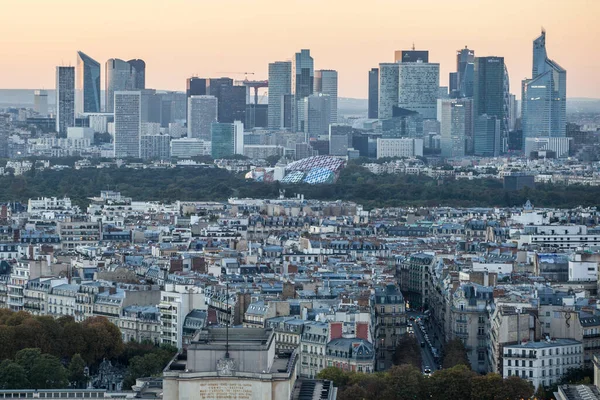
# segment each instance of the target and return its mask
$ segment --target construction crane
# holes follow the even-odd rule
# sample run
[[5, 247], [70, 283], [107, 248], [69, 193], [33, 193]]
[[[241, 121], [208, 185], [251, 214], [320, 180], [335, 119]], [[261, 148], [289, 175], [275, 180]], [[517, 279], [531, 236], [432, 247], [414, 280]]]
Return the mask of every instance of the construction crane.
[[245, 78], [244, 79], [246, 82], [248, 79], [248, 75], [255, 75], [255, 73], [253, 72], [217, 72], [219, 73], [226, 74], [230, 74], [241, 75], [243, 74]]

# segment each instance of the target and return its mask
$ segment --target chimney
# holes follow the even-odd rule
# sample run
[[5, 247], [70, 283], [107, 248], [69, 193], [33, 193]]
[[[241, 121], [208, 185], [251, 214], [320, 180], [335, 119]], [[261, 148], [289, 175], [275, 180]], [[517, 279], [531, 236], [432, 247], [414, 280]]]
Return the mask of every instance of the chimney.
[[369, 341], [369, 330], [368, 325], [366, 322], [362, 321], [357, 321], [356, 324], [356, 331], [355, 329], [356, 334], [356, 338], [363, 339], [366, 341]]
[[330, 341], [334, 339], [342, 338], [343, 327], [343, 323], [341, 322], [330, 322], [330, 337], [329, 339]]

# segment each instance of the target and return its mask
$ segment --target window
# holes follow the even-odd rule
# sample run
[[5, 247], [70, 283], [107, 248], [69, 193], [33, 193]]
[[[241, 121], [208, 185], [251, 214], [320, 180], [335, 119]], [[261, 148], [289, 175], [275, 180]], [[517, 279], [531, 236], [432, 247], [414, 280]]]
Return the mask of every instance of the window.
[[529, 377], [532, 378], [533, 376], [533, 371], [531, 370], [529, 370]]
[[510, 376], [511, 376], [512, 372], [509, 368], [507, 371], [507, 375]]
[[529, 361], [529, 367], [532, 368], [533, 368], [533, 361]]
[[511, 360], [508, 360], [507, 365], [510, 366], [511, 366]]

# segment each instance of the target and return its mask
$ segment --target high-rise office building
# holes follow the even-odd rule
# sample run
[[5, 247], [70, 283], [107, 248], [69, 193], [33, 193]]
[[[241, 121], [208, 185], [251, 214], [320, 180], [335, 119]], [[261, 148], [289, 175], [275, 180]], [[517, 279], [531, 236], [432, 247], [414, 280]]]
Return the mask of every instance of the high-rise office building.
[[113, 141], [115, 158], [135, 157], [140, 158], [140, 139], [142, 127], [141, 112], [141, 92], [137, 91], [118, 91], [114, 93], [114, 141]]
[[170, 135], [153, 134], [151, 135], [142, 135], [140, 138], [140, 158], [144, 159], [167, 160], [170, 158]]
[[438, 117], [437, 119], [440, 123], [441, 147], [443, 157], [463, 157], [472, 143], [473, 135], [472, 99], [464, 99], [444, 99], [438, 101]]
[[292, 66], [292, 93], [295, 95], [296, 105], [293, 111], [295, 112], [293, 120], [293, 130], [301, 132], [305, 130], [303, 125], [305, 120], [303, 113], [304, 111], [304, 99], [313, 93], [314, 89], [314, 61], [310, 54], [310, 50], [306, 49], [302, 49], [301, 51], [295, 54]]
[[146, 64], [142, 59], [133, 59], [128, 61], [127, 61], [132, 67], [135, 72], [134, 89], [139, 90], [145, 89]]
[[439, 92], [439, 63], [418, 62], [403, 62], [398, 64], [399, 71], [398, 86], [398, 107], [418, 112], [425, 119], [433, 119], [437, 118], [437, 103]]
[[429, 63], [429, 56], [428, 51], [424, 50], [415, 50], [414, 48], [411, 50], [407, 50], [395, 51], [394, 58], [395, 63], [413, 62], [418, 62]]
[[243, 123], [236, 121], [233, 123], [218, 123], [216, 122], [211, 124], [211, 156], [215, 159], [226, 157], [237, 154], [243, 155], [244, 139], [244, 130]]
[[[474, 87], [473, 106], [475, 118], [485, 114], [488, 118], [495, 117], [500, 124], [500, 136], [499, 149], [492, 151], [488, 149], [484, 152], [487, 154], [497, 154], [504, 151], [503, 142], [503, 138], [508, 138], [508, 126], [504, 123], [506, 118], [506, 101], [509, 99], [506, 93], [507, 83], [507, 75], [504, 63], [504, 57], [476, 57], [474, 65]], [[481, 142], [481, 134], [475, 133], [475, 150], [477, 153], [477, 138], [479, 137]], [[495, 145], [496, 141], [495, 138], [488, 138], [486, 143]], [[490, 128], [485, 132], [494, 132]]]
[[304, 111], [302, 113], [305, 119], [302, 123], [307, 141], [311, 138], [315, 138], [321, 135], [328, 134], [331, 121], [331, 100], [329, 95], [320, 93], [307, 96], [303, 99]]
[[548, 58], [545, 45], [546, 41], [546, 34], [543, 30], [541, 35], [533, 41], [533, 58], [532, 79], [522, 81], [522, 128], [524, 137], [566, 137], [566, 70], [554, 61]]
[[288, 96], [288, 109], [291, 105], [290, 103], [292, 91], [292, 63], [288, 61], [280, 61], [269, 64], [269, 71], [268, 110], [268, 129], [275, 129], [291, 128], [291, 116], [288, 115], [290, 121], [286, 121], [286, 114], [291, 114], [291, 109], [286, 110], [286, 96]]
[[196, 138], [206, 140], [210, 140], [211, 136], [211, 124], [217, 122], [218, 112], [218, 101], [216, 97], [207, 95], [191, 95], [188, 100], [188, 138]]
[[468, 49], [465, 45], [465, 48], [457, 51], [457, 82], [458, 97], [473, 97], [474, 77], [474, 69], [475, 51]]
[[500, 155], [501, 145], [501, 120], [495, 116], [490, 116], [485, 114], [475, 117], [474, 126], [474, 153], [476, 156], [493, 157]]
[[[185, 114], [185, 118], [187, 118], [189, 112], [188, 108], [189, 98], [192, 96], [200, 96], [207, 95], [208, 80], [204, 78], [195, 77], [191, 77], [186, 80], [186, 91]], [[189, 126], [189, 120], [187, 120], [188, 124]]]
[[66, 135], [68, 127], [73, 127], [75, 124], [75, 68], [59, 66], [60, 67], [56, 67], [56, 132]]
[[79, 50], [77, 54], [76, 93], [76, 115], [90, 112], [95, 113], [101, 112], [101, 102], [100, 97], [101, 93], [100, 78], [100, 64], [96, 61]]
[[379, 85], [378, 118], [381, 119], [391, 118], [393, 115], [393, 107], [398, 107], [399, 71], [399, 63], [379, 63]]
[[34, 90], [34, 111], [38, 114], [42, 116], [48, 115], [48, 94], [46, 90]]
[[218, 100], [218, 122], [227, 123], [232, 123], [235, 121], [245, 121], [246, 101], [246, 86], [235, 86], [232, 78], [211, 78], [207, 87], [207, 94], [216, 97]]
[[352, 147], [354, 130], [351, 125], [337, 124], [331, 124], [329, 127], [329, 155], [338, 156], [348, 156], [348, 149]]
[[314, 78], [314, 93], [321, 93], [329, 96], [330, 100], [331, 115], [330, 122], [333, 123], [337, 123], [338, 117], [338, 72], [334, 70], [316, 70]]
[[368, 92], [368, 119], [377, 119], [378, 117], [379, 88], [379, 68], [372, 68], [369, 72], [369, 81]]
[[105, 112], [111, 113], [114, 112], [114, 91], [131, 91], [135, 89], [135, 69], [127, 62], [120, 59], [108, 59], [105, 65]]

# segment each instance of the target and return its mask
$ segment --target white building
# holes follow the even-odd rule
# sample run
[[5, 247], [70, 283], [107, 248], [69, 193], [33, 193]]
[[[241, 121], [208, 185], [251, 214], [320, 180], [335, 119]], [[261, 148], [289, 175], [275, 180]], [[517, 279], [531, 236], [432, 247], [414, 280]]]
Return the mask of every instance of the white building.
[[186, 159], [197, 156], [210, 155], [211, 153], [211, 143], [209, 140], [205, 140], [192, 138], [181, 138], [171, 140], [170, 145], [171, 153], [171, 157], [174, 157]]
[[116, 91], [115, 94], [114, 141], [113, 141], [115, 157], [120, 158], [130, 157], [139, 158], [140, 154], [141, 118], [141, 92], [137, 91]]
[[160, 123], [150, 122], [143, 122], [141, 128], [141, 135], [160, 135], [161, 133], [161, 128]]
[[329, 96], [330, 100], [330, 123], [337, 123], [338, 117], [338, 111], [337, 107], [338, 99], [338, 72], [334, 70], [316, 70], [314, 78], [314, 93], [321, 93]]
[[244, 145], [244, 151], [243, 155], [251, 159], [265, 159], [272, 156], [277, 156], [282, 157], [284, 149], [282, 146], [272, 145]]
[[94, 131], [92, 128], [86, 127], [71, 127], [67, 128], [67, 138], [70, 139], [85, 139], [93, 141], [94, 139]]
[[183, 336], [183, 326], [185, 318], [189, 312], [195, 309], [207, 310], [204, 293], [203, 289], [196, 286], [172, 284], [166, 283], [164, 291], [161, 291], [161, 300], [159, 305], [161, 325], [160, 343], [176, 346], [181, 349]]
[[218, 99], [213, 96], [204, 95], [194, 96], [195, 95], [188, 97], [188, 114], [187, 119], [188, 123], [187, 132], [188, 138], [196, 138], [206, 140], [210, 140], [211, 134], [211, 124], [217, 122], [218, 112]]
[[437, 119], [437, 102], [439, 91], [439, 63], [426, 63], [418, 61], [416, 62], [405, 62], [398, 64], [399, 71], [398, 86], [398, 106], [409, 110], [418, 112], [425, 119]]
[[423, 156], [423, 139], [403, 138], [377, 138], [377, 158], [394, 157], [407, 157]]
[[399, 63], [379, 63], [379, 93], [378, 114], [378, 118], [381, 119], [391, 118], [393, 115], [393, 107], [398, 105], [399, 75]]
[[571, 138], [565, 137], [531, 137], [529, 138], [525, 138], [525, 154], [528, 158], [532, 152], [538, 152], [538, 156], [543, 156], [547, 152], [554, 152], [557, 159], [558, 158], [565, 158], [569, 156], [569, 151]]
[[88, 113], [89, 126], [94, 132], [103, 133], [108, 133], [108, 124], [114, 121], [114, 113]]
[[140, 158], [144, 159], [148, 159], [167, 160], [170, 158], [170, 135], [151, 134], [153, 135], [145, 135], [141, 136], [140, 141]]
[[42, 116], [48, 116], [48, 94], [46, 90], [34, 90], [34, 111], [38, 114]]
[[534, 388], [551, 386], [555, 383], [571, 368], [579, 368], [583, 366], [583, 347], [582, 342], [572, 339], [557, 339], [538, 342], [529, 342], [518, 345], [505, 345], [503, 349], [503, 377], [506, 378], [513, 375], [529, 380], [533, 384]]
[[[439, 99], [437, 109], [437, 119], [440, 124], [441, 148], [443, 157], [464, 157], [467, 147], [472, 148], [473, 120], [472, 115], [472, 99]], [[470, 139], [470, 146], [466, 145]]]
[[569, 277], [569, 281], [589, 281], [596, 282], [598, 279], [598, 262], [591, 260], [586, 260], [581, 253], [574, 253], [570, 255], [568, 265]]

